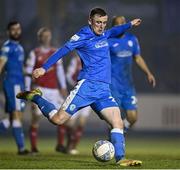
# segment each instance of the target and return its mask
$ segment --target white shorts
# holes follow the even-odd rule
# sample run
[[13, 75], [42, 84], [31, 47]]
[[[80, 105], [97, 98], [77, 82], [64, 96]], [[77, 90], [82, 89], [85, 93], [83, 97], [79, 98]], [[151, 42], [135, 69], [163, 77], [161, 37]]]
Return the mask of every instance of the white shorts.
[[[55, 105], [56, 109], [59, 110], [59, 109], [63, 103], [64, 101], [64, 100], [58, 89], [54, 89], [46, 88], [38, 86], [34, 87], [37, 88], [41, 90], [42, 92], [42, 97], [51, 103]], [[37, 106], [36, 104], [35, 108], [35, 112], [37, 115], [41, 115], [42, 114], [40, 110]]]

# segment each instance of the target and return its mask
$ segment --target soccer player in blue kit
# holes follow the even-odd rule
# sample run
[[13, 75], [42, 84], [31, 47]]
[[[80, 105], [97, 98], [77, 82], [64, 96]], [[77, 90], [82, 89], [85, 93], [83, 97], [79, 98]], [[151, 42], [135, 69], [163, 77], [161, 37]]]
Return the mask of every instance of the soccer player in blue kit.
[[21, 118], [22, 120], [22, 110], [26, 104], [21, 100], [16, 99], [16, 96], [19, 92], [24, 90], [24, 80], [23, 69], [24, 55], [24, 51], [23, 47], [19, 44], [19, 42], [21, 35], [21, 27], [20, 23], [16, 21], [13, 21], [9, 23], [7, 27], [7, 31], [9, 39], [3, 45], [0, 51], [0, 73], [2, 73], [3, 68], [4, 70], [3, 89], [5, 96], [6, 103], [5, 104], [5, 111], [9, 114], [8, 118], [5, 118], [0, 121], [0, 132], [5, 132], [10, 125], [12, 125], [12, 132], [16, 142], [18, 149], [18, 153], [19, 155], [23, 155], [28, 154], [28, 149], [27, 151], [24, 147], [24, 135], [22, 127]]
[[[150, 83], [151, 83], [154, 88], [156, 84], [155, 78], [149, 69], [141, 55], [140, 51], [140, 47], [137, 38], [132, 34], [127, 32], [122, 34], [117, 37], [115, 37], [108, 39], [109, 46], [110, 50], [112, 75], [112, 82], [110, 86], [112, 95], [115, 99], [119, 106], [124, 111], [126, 115], [123, 115], [124, 119], [124, 124], [126, 131], [130, 127], [136, 122], [137, 118], [137, 102], [135, 89], [132, 77], [132, 68], [133, 60], [146, 75], [149, 82]], [[112, 23], [113, 28], [114, 26], [121, 25], [126, 23], [125, 17], [123, 16], [118, 16], [113, 18]]]
[[61, 48], [54, 53], [47, 61], [42, 67], [38, 68], [33, 71], [33, 77], [37, 78], [44, 75], [49, 68], [65, 55], [71, 51], [75, 49], [80, 57], [82, 62], [82, 69], [78, 77], [78, 83], [67, 98], [61, 108], [57, 111], [53, 105], [41, 97], [42, 94], [40, 90], [36, 89], [32, 91], [26, 91], [18, 94], [17, 98], [29, 100], [37, 104], [44, 116], [48, 118], [50, 122], [59, 125], [65, 123], [74, 114], [79, 110], [85, 107], [90, 105], [93, 110], [103, 119], [112, 126], [111, 135], [111, 141], [115, 148], [115, 155], [116, 163], [122, 166], [135, 166], [143, 164], [138, 160], [133, 160], [125, 159], [125, 144], [123, 132], [123, 123], [120, 115], [120, 111], [117, 104], [111, 94], [109, 86], [111, 82], [111, 64], [107, 39], [111, 37], [116, 37], [124, 32], [133, 26], [139, 25], [141, 21], [140, 19], [135, 19], [128, 23], [121, 26], [116, 26], [109, 30], [105, 30], [107, 23], [108, 17], [106, 13], [103, 9], [99, 8], [95, 8], [91, 10], [88, 21], [89, 25], [84, 27], [77, 33]]

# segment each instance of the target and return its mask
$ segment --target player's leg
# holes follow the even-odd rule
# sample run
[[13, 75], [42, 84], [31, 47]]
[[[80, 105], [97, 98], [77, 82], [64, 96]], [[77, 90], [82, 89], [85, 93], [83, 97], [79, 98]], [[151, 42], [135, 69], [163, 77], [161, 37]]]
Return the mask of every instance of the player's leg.
[[67, 142], [66, 149], [66, 153], [73, 154], [75, 153], [72, 153], [74, 142], [75, 135], [75, 131], [77, 123], [79, 117], [79, 113], [80, 111], [77, 112], [77, 113], [73, 115], [69, 121], [68, 121], [66, 125], [67, 127]]
[[105, 96], [101, 99], [100, 99], [91, 105], [92, 109], [103, 119], [111, 126], [111, 141], [113, 144], [115, 148], [115, 156], [116, 162], [117, 162], [123, 158], [124, 158], [125, 154], [125, 143], [123, 131], [123, 122], [121, 118], [120, 111], [116, 102], [113, 97], [112, 98], [110, 93]]
[[36, 90], [22, 92], [18, 93], [16, 97], [19, 99], [23, 99], [26, 100], [31, 101], [36, 104], [41, 111], [44, 116], [52, 123], [58, 125], [65, 123], [71, 116], [65, 111], [61, 109], [58, 112], [55, 106], [51, 103], [42, 97], [42, 92], [38, 89], [34, 89]]
[[12, 132], [18, 148], [18, 154], [23, 155], [28, 153], [28, 152], [25, 148], [25, 143], [24, 134], [22, 126], [22, 112], [18, 111], [14, 111], [13, 113], [12, 111]]
[[73, 114], [83, 107], [87, 106], [89, 103], [89, 101], [84, 101], [86, 100], [77, 94], [81, 88], [82, 85], [85, 80], [82, 80], [78, 82], [77, 86], [75, 86], [74, 90], [71, 91], [70, 95], [69, 95], [64, 103], [61, 108], [57, 111], [54, 105], [42, 97], [42, 92], [38, 89], [33, 90], [19, 93], [16, 97], [20, 99], [23, 99], [31, 101], [36, 104], [37, 104], [44, 116], [48, 118], [48, 120], [54, 124], [59, 125], [63, 124], [69, 120], [72, 115]]
[[29, 131], [29, 135], [31, 147], [31, 151], [32, 153], [36, 153], [40, 152], [38, 150], [37, 143], [38, 137], [39, 121], [41, 117], [42, 114], [41, 113], [37, 106], [33, 104], [32, 107], [32, 112], [31, 123]]
[[111, 134], [111, 142], [113, 143], [115, 150], [115, 157], [117, 164], [119, 164], [123, 166], [130, 166], [141, 165], [142, 163], [141, 161], [135, 160], [126, 160], [124, 159], [125, 155], [125, 143], [123, 131], [123, 120], [122, 122], [120, 111], [118, 106], [113, 97], [112, 98], [109, 92], [108, 96], [102, 98], [102, 99], [95, 102], [91, 105], [91, 106], [96, 113], [103, 119], [112, 127]]
[[136, 122], [137, 120], [137, 110], [127, 110], [126, 113], [127, 116], [126, 117], [124, 120], [124, 124], [127, 128], [131, 128]]
[[[66, 124], [61, 124], [63, 125], [58, 125], [57, 128], [57, 143], [55, 149], [58, 152], [66, 153], [66, 147], [64, 146], [66, 131], [67, 133], [67, 128]], [[53, 103], [54, 104], [56, 108], [60, 108], [64, 101], [63, 96], [61, 95], [59, 90], [57, 89], [48, 89], [47, 92], [49, 92], [44, 95], [46, 95], [46, 99], [48, 99], [48, 101]]]
[[66, 147], [64, 146], [65, 138], [66, 132], [67, 134], [68, 129], [67, 125], [63, 124], [62, 125], [58, 125], [57, 128], [57, 144], [55, 150], [58, 152], [66, 153]]
[[7, 95], [8, 87], [7, 88], [7, 83], [4, 83], [3, 87], [3, 91], [5, 96], [5, 102], [6, 100], [5, 105], [5, 110], [7, 114], [7, 116], [6, 116], [2, 119], [0, 121], [0, 133], [5, 133], [10, 126], [10, 116], [8, 112], [7, 113], [8, 107], [9, 95]]
[[70, 147], [68, 147], [69, 153], [72, 154], [78, 154], [77, 145], [78, 145], [83, 134], [85, 123], [86, 125], [87, 119], [91, 111], [90, 107], [86, 107], [84, 108], [76, 113], [77, 114], [73, 115], [71, 119], [70, 120], [70, 121], [74, 121], [74, 128], [71, 128], [71, 137], [69, 139], [70, 141], [68, 142]]
[[25, 149], [24, 134], [22, 124], [22, 111], [25, 105], [23, 101], [15, 98], [16, 94], [21, 91], [22, 88], [23, 90], [23, 85], [19, 84], [12, 84], [8, 82], [7, 81], [4, 85], [6, 101], [6, 112], [9, 113], [10, 113], [12, 129], [13, 136], [16, 142], [18, 149], [18, 154], [23, 155], [28, 153], [29, 152]]
[[124, 117], [123, 118], [125, 131], [127, 132], [129, 128], [130, 128], [134, 125], [137, 120], [137, 99], [135, 95], [129, 94], [131, 95], [125, 95], [123, 98], [122, 102], [122, 106], [126, 113]]
[[125, 154], [125, 143], [123, 131], [123, 122], [120, 116], [120, 111], [118, 107], [108, 107], [110, 108], [106, 108], [102, 110], [101, 111], [101, 115], [102, 115], [104, 120], [106, 120], [106, 121], [111, 127], [112, 128], [110, 133], [111, 137], [111, 142], [113, 143], [115, 150], [115, 156], [116, 162], [124, 158]]

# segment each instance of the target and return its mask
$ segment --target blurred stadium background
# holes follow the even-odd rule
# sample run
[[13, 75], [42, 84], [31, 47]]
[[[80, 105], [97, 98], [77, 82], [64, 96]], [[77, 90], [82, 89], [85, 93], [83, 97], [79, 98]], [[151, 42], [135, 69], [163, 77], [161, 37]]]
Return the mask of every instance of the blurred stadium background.
[[[153, 89], [147, 82], [143, 73], [134, 66], [134, 79], [138, 95], [139, 105], [139, 118], [133, 130], [129, 135], [133, 137], [140, 134], [147, 136], [150, 134], [155, 137], [162, 135], [169, 137], [176, 136], [179, 140], [180, 132], [180, 74], [180, 48], [179, 44], [180, 40], [180, 24], [179, 20], [180, 16], [180, 0], [125, 0], [91, 0], [87, 1], [79, 0], [32, 0], [28, 1], [20, 0], [0, 0], [0, 43], [1, 45], [6, 38], [5, 30], [7, 23], [12, 19], [17, 19], [21, 22], [23, 29], [22, 44], [25, 48], [26, 54], [37, 45], [36, 34], [37, 30], [42, 26], [47, 26], [53, 31], [53, 45], [59, 47], [83, 25], [87, 25], [88, 11], [95, 6], [99, 6], [106, 9], [110, 17], [110, 18], [115, 15], [124, 15], [129, 20], [139, 16], [143, 21], [140, 27], [131, 31], [136, 34], [139, 39], [143, 56], [157, 79], [157, 86]], [[106, 127], [103, 121], [96, 119], [96, 115], [92, 114], [89, 118], [84, 135], [92, 137], [95, 134], [106, 135]], [[40, 134], [55, 137], [56, 134], [54, 126], [44, 119], [41, 122]], [[24, 120], [25, 129], [27, 132], [30, 121], [29, 110], [29, 105], [25, 112]], [[0, 100], [1, 106], [1, 116], [3, 112], [4, 104], [3, 94], [1, 89], [1, 96]], [[65, 70], [71, 58], [67, 56], [64, 60]]]

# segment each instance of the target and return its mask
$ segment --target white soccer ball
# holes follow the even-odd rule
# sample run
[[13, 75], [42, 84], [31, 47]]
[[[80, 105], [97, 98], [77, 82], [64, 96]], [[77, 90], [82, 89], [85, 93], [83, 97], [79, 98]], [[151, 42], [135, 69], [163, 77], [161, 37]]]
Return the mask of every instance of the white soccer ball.
[[92, 152], [94, 157], [95, 157], [95, 159], [102, 162], [106, 162], [111, 160], [112, 159], [113, 159], [115, 152], [115, 151], [114, 147], [112, 143], [106, 140], [100, 140], [98, 141], [94, 144]]

